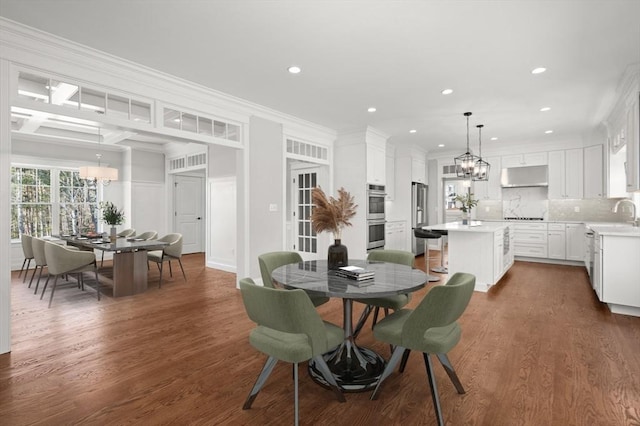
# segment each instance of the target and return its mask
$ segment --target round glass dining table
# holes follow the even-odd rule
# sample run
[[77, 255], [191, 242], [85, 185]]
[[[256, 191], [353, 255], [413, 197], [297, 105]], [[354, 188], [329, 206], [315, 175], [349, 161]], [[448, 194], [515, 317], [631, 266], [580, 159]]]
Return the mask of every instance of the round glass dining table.
[[[410, 293], [424, 287], [427, 282], [427, 275], [420, 270], [403, 265], [377, 261], [353, 260], [349, 261], [349, 266], [358, 266], [375, 273], [373, 279], [361, 282], [336, 275], [336, 271], [328, 269], [327, 260], [315, 260], [281, 266], [272, 272], [273, 280], [284, 287], [303, 289], [310, 294], [341, 298], [343, 302], [344, 332], [344, 341], [339, 347], [325, 354], [324, 357], [339, 386], [346, 392], [362, 392], [373, 388], [384, 370], [385, 362], [382, 356], [369, 348], [359, 347], [354, 340], [352, 318], [353, 299], [375, 298]], [[323, 385], [327, 384], [322, 373], [310, 362], [309, 367], [310, 376], [317, 382]]]

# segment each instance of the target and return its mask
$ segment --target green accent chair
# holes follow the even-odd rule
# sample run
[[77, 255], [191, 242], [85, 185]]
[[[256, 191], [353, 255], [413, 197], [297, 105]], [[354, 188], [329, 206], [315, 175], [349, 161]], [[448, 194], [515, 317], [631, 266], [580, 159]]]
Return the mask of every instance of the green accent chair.
[[402, 357], [400, 372], [404, 371], [410, 350], [422, 351], [439, 426], [444, 425], [433, 367], [429, 354], [435, 354], [440, 361], [459, 394], [465, 394], [464, 389], [446, 354], [460, 341], [461, 330], [456, 321], [462, 314], [470, 301], [475, 285], [475, 276], [467, 273], [455, 273], [446, 284], [433, 287], [425, 296], [415, 310], [402, 309], [383, 319], [374, 327], [374, 335], [376, 339], [395, 346], [393, 353], [370, 399], [376, 400], [382, 383], [391, 373]]
[[183, 239], [182, 234], [176, 233], [170, 233], [157, 240], [170, 243], [161, 250], [151, 251], [147, 253], [147, 261], [155, 262], [158, 266], [160, 273], [159, 289], [161, 287], [163, 272], [163, 265], [166, 260], [169, 265], [170, 276], [172, 277], [172, 273], [171, 260], [177, 260], [182, 271], [183, 277], [186, 283], [186, 276], [181, 260], [183, 244]]
[[98, 278], [96, 258], [94, 252], [68, 249], [64, 246], [49, 242], [45, 242], [44, 249], [49, 275], [42, 291], [41, 300], [44, 295], [50, 278], [55, 276], [48, 307], [49, 306], [50, 309], [59, 276], [70, 274], [78, 274], [78, 284], [84, 291], [84, 281], [83, 272], [92, 272], [95, 274], [97, 297], [100, 301], [100, 282]]
[[322, 355], [341, 344], [344, 339], [344, 332], [342, 328], [321, 319], [306, 292], [300, 289], [291, 290], [277, 289], [264, 286], [257, 286], [251, 278], [245, 278], [240, 281], [240, 288], [246, 311], [250, 319], [256, 323], [257, 327], [251, 331], [249, 338], [250, 343], [254, 348], [269, 356], [258, 378], [243, 405], [244, 410], [249, 409], [278, 361], [293, 363], [294, 397], [294, 413], [295, 425], [298, 425], [299, 412], [298, 393], [298, 363], [314, 360], [340, 402], [346, 401]]
[[[357, 337], [369, 316], [373, 308], [375, 307], [372, 328], [377, 322], [380, 308], [384, 309], [385, 316], [389, 315], [389, 309], [396, 311], [404, 307], [411, 299], [411, 294], [401, 294], [399, 295], [376, 298], [354, 299], [354, 301], [367, 305], [364, 310], [354, 329], [354, 337]], [[415, 258], [412, 252], [397, 250], [388, 250], [381, 249], [369, 251], [368, 258], [369, 261], [379, 261], [404, 265], [414, 268]]]
[[[24, 258], [23, 262], [22, 267], [18, 276], [20, 277], [24, 269], [25, 273], [23, 279], [23, 284], [26, 280], [31, 260], [35, 259], [32, 247], [32, 237], [29, 235], [21, 234], [21, 242]], [[25, 268], [25, 262], [26, 264], [26, 271]]]
[[[262, 280], [265, 287], [275, 288], [272, 276], [272, 272], [279, 267], [288, 264], [299, 263], [303, 261], [299, 253], [288, 251], [278, 251], [276, 252], [271, 252], [259, 255], [258, 258]], [[314, 306], [319, 306], [329, 301], [329, 297], [309, 294], [309, 296]]]

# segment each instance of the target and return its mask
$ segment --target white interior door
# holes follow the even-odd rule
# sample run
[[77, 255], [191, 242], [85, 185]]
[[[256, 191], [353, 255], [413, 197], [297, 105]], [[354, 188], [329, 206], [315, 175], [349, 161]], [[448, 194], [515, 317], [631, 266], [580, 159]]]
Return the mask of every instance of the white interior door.
[[203, 251], [203, 228], [204, 220], [203, 216], [204, 182], [202, 177], [186, 176], [176, 175], [174, 179], [174, 231], [183, 235], [183, 253], [195, 253]]
[[325, 168], [320, 166], [298, 165], [294, 165], [291, 172], [292, 178], [292, 224], [293, 249], [298, 251], [304, 260], [314, 260], [318, 259], [319, 237], [313, 229], [310, 218], [312, 208], [311, 191], [316, 186], [320, 186], [326, 189], [327, 187]]

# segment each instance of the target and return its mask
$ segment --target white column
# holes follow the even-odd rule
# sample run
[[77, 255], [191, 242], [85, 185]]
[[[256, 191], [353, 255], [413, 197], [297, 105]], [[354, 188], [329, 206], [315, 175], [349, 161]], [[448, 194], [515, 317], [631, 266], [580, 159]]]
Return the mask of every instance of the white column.
[[2, 229], [0, 233], [0, 354], [9, 352], [11, 345], [11, 289], [10, 246], [11, 242], [10, 235], [10, 182], [11, 138], [10, 105], [10, 70], [9, 61], [0, 58], [0, 225]]

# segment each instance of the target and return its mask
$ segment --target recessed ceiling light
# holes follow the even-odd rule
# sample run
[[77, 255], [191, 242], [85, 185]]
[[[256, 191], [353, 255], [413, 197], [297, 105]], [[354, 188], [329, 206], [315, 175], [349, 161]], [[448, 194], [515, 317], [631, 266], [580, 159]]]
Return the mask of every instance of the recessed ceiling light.
[[439, 144], [438, 147], [443, 147], [446, 145], [443, 144]]
[[499, 137], [491, 137], [490, 141], [491, 140], [494, 141], [499, 139], [497, 138]]
[[408, 132], [413, 134], [417, 132], [417, 130], [413, 129], [412, 129]]
[[530, 72], [533, 74], [537, 74], [544, 73], [546, 70], [547, 69], [543, 67], [539, 67], [534, 69]]
[[367, 111], [371, 113], [376, 112], [377, 109], [374, 107], [369, 107]]
[[440, 92], [444, 95], [448, 95], [454, 92], [453, 91], [452, 89], [445, 89]]
[[549, 134], [553, 133], [553, 130], [547, 130], [546, 129], [545, 134]]
[[548, 107], [543, 107], [539, 110], [542, 112], [545, 112], [550, 110], [552, 108]]
[[297, 66], [291, 66], [288, 68], [288, 72], [292, 74], [297, 74], [301, 72], [301, 68]]
[[178, 123], [182, 120], [180, 118], [176, 118], [172, 120], [175, 122]]

